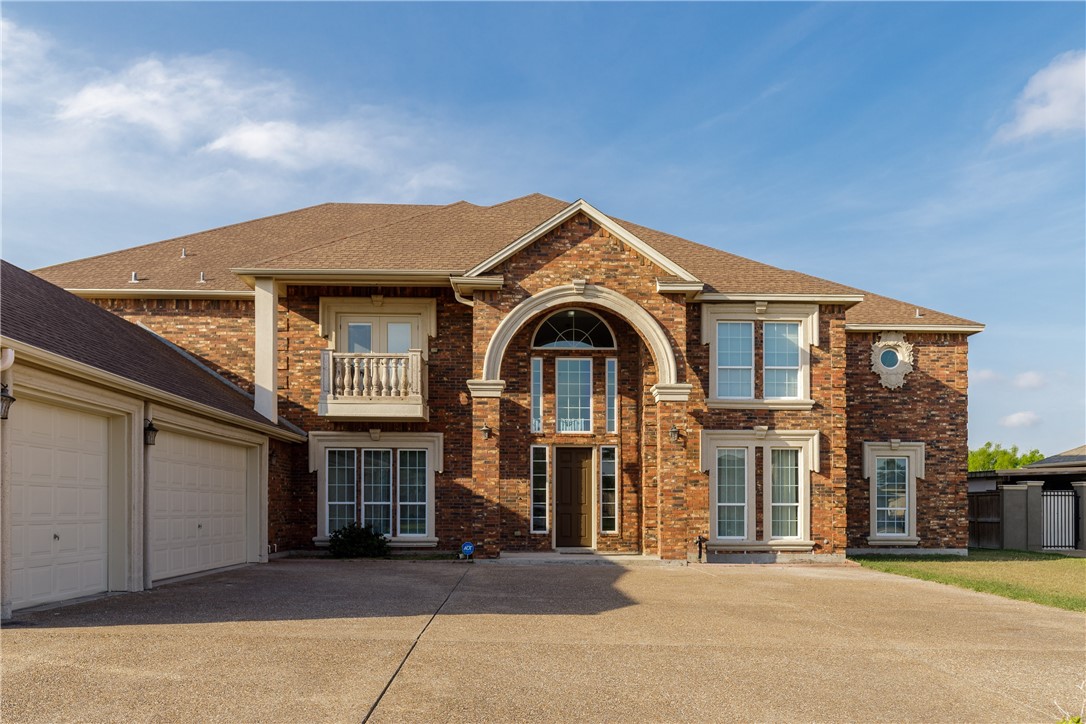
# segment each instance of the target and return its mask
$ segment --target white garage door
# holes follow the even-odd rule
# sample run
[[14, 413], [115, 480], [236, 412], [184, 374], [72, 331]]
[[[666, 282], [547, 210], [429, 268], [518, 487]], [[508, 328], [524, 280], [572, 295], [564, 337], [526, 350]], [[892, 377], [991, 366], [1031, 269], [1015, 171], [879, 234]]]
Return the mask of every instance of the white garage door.
[[183, 434], [163, 431], [159, 434], [151, 454], [151, 536], [153, 581], [245, 562], [246, 476], [246, 448], [239, 446]]
[[11, 408], [6, 432], [11, 435], [12, 579], [12, 608], [19, 608], [107, 591], [107, 480], [108, 418], [23, 399]]

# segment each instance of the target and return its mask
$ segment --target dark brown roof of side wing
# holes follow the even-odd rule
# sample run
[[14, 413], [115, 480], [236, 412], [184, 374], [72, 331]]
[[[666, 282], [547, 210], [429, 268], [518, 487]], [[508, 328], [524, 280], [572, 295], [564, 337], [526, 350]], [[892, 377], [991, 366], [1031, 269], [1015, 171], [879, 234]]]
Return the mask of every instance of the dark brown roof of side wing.
[[198, 366], [153, 334], [18, 267], [0, 259], [0, 335], [101, 370], [269, 427], [275, 427], [254, 410], [251, 398]]

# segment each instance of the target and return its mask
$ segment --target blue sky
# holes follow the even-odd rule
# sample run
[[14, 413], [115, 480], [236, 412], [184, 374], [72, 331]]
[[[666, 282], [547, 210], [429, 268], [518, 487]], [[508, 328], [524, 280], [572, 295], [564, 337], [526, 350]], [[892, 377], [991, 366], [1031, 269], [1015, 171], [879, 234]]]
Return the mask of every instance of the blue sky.
[[492, 203], [536, 191], [572, 201], [582, 197], [608, 213], [757, 259], [985, 322], [989, 329], [971, 340], [970, 445], [990, 440], [1053, 453], [1086, 442], [1086, 60], [1086, 6], [1081, 3], [713, 4], [7, 3], [3, 7], [3, 257], [33, 268], [327, 201]]

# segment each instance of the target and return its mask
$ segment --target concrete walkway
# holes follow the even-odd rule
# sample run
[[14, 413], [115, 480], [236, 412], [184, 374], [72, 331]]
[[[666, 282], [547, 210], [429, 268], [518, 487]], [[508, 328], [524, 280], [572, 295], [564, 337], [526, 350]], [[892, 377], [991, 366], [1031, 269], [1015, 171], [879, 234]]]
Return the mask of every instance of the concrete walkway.
[[1059, 717], [1055, 701], [1077, 712], [1084, 694], [1077, 687], [1086, 674], [1086, 616], [847, 566], [482, 565], [450, 562], [283, 560], [129, 594], [18, 616], [2, 633], [2, 721], [91, 721], [374, 721], [1053, 721]]

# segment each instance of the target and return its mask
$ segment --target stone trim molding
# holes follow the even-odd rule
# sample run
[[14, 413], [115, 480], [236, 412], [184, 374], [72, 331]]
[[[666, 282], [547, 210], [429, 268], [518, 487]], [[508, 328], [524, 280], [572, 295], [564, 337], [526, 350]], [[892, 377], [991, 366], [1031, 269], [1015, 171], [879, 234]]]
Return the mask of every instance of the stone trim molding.
[[[869, 546], [917, 546], [921, 540], [917, 537], [917, 479], [925, 479], [925, 442], [903, 442], [897, 438], [881, 442], [863, 442], [863, 475], [869, 482], [869, 535], [867, 542]], [[907, 518], [905, 535], [879, 535], [876, 530], [877, 507], [876, 490], [876, 461], [878, 457], [904, 457], [908, 459], [907, 498]]]
[[[500, 369], [505, 352], [515, 335], [531, 318], [544, 311], [569, 303], [589, 303], [616, 313], [630, 323], [643, 337], [650, 349], [657, 367], [658, 382], [656, 386], [667, 398], [676, 401], [688, 401], [689, 393], [678, 380], [678, 366], [674, 352], [666, 333], [657, 320], [637, 303], [616, 291], [592, 284], [578, 285], [570, 284], [549, 289], [524, 300], [505, 316], [495, 330], [488, 344], [483, 362], [482, 379], [469, 381], [468, 386], [474, 396], [499, 396], [504, 383], [500, 378]], [[498, 388], [498, 394], [492, 393]]]
[[[877, 341], [871, 345], [871, 370], [879, 376], [882, 386], [892, 390], [903, 386], [905, 377], [913, 370], [913, 345], [905, 341], [904, 334], [900, 332], [883, 332]], [[894, 351], [898, 357], [898, 363], [892, 367], [886, 367], [881, 358], [886, 351]]]

